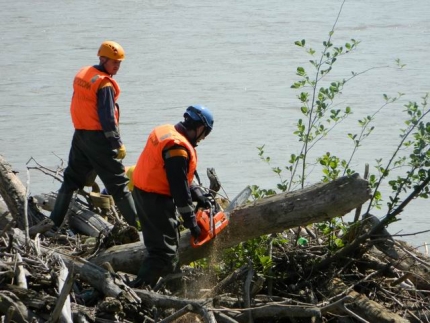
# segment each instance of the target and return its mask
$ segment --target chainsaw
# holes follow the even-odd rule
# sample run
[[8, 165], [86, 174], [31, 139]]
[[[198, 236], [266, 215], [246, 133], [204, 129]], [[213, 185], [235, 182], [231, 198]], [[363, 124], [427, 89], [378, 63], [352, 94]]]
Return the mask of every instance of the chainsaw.
[[248, 186], [237, 196], [232, 200], [225, 210], [222, 210], [215, 200], [213, 202], [210, 208], [204, 209], [200, 207], [196, 213], [196, 217], [197, 225], [201, 228], [201, 233], [199, 239], [197, 240], [191, 237], [191, 246], [195, 248], [199, 247], [213, 239], [223, 230], [226, 228], [229, 223], [229, 219], [231, 211], [236, 207], [241, 205], [245, 203], [248, 199], [251, 194], [251, 190]]

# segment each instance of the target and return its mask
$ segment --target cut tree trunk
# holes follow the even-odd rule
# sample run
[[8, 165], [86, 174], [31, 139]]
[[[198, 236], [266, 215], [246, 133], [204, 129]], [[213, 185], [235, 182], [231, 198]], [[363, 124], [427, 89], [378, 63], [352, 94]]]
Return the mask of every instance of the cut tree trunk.
[[[296, 191], [280, 194], [259, 200], [256, 202], [234, 210], [231, 214], [229, 226], [214, 239], [208, 243], [198, 248], [192, 248], [190, 244], [190, 231], [181, 232], [179, 251], [181, 264], [187, 264], [193, 261], [216, 254], [216, 251], [234, 246], [241, 242], [267, 234], [282, 232], [287, 229], [327, 220], [344, 215], [366, 202], [370, 196], [370, 190], [367, 182], [356, 174], [351, 177], [343, 177], [326, 184], [318, 184]], [[108, 261], [116, 271], [121, 271], [136, 274], [141, 262], [147, 256], [145, 246], [140, 242], [116, 246], [103, 251], [90, 260], [98, 265]]]

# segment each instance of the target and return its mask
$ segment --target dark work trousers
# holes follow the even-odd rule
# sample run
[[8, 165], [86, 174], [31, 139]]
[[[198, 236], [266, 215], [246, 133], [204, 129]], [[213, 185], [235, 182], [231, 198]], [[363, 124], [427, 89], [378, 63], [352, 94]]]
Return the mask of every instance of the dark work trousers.
[[141, 225], [144, 242], [148, 255], [143, 261], [134, 284], [138, 285], [145, 284], [154, 287], [159, 278], [176, 271], [178, 266], [179, 222], [176, 216], [176, 208], [171, 197], [154, 193], [149, 193], [134, 187], [132, 194], [135, 202], [137, 212]]
[[[89, 176], [95, 171], [100, 178], [117, 205], [126, 200], [132, 201], [131, 194], [127, 188], [128, 180], [125, 174], [125, 170], [124, 166], [119, 160], [115, 159], [117, 152], [112, 147], [102, 131], [75, 130], [69, 155], [68, 165], [64, 172], [64, 180], [59, 191], [60, 202], [56, 204], [51, 214], [51, 219], [58, 225], [62, 223], [67, 212], [68, 204], [74, 191], [83, 188]], [[132, 210], [134, 210], [134, 205], [131, 206]]]

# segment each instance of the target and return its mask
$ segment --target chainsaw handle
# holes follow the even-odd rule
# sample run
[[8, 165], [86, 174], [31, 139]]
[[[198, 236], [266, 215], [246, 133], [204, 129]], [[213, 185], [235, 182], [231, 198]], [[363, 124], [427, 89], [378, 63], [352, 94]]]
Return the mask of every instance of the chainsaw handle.
[[192, 235], [191, 238], [191, 246], [195, 248], [196, 248], [202, 245], [212, 239], [213, 235], [211, 230], [213, 230], [213, 223], [212, 225], [213, 220], [212, 209], [199, 209], [196, 213], [196, 217], [197, 225], [201, 228], [201, 233], [197, 240]]
[[208, 242], [216, 237], [221, 231], [225, 229], [229, 222], [228, 214], [222, 211], [215, 214], [213, 214], [213, 211], [208, 209], [204, 210], [200, 209], [196, 215], [197, 224], [201, 229], [201, 233], [197, 240], [191, 235], [191, 246], [196, 248]]
[[191, 246], [194, 248], [196, 248], [204, 244], [210, 240], [211, 240], [211, 236], [209, 235], [205, 235], [207, 236], [200, 240], [198, 240], [191, 236]]

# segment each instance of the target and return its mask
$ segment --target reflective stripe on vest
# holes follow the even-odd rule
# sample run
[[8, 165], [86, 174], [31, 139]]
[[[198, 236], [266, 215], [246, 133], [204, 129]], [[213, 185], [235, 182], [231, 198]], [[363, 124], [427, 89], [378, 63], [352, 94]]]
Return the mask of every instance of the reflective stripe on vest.
[[171, 146], [175, 144], [180, 145], [186, 148], [188, 152], [189, 162], [187, 177], [189, 186], [192, 182], [197, 164], [197, 155], [194, 148], [183, 135], [178, 132], [173, 125], [163, 125], [154, 129], [149, 136], [144, 149], [139, 158], [133, 173], [133, 178], [134, 186], [145, 191], [171, 196], [170, 187], [167, 178], [163, 157], [163, 150], [167, 147]]
[[[74, 91], [71, 103], [70, 111], [75, 129], [86, 130], [102, 130], [101, 124], [98, 116], [97, 107], [97, 92], [103, 80], [108, 79], [113, 85], [115, 95], [114, 99], [115, 103], [120, 94], [120, 88], [116, 81], [107, 74], [98, 70], [92, 66], [88, 66], [81, 69], [75, 76], [73, 86]], [[115, 123], [118, 124], [118, 110], [115, 105]]]

